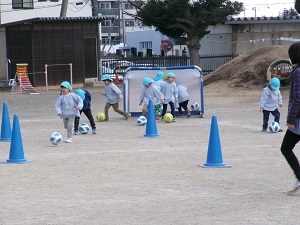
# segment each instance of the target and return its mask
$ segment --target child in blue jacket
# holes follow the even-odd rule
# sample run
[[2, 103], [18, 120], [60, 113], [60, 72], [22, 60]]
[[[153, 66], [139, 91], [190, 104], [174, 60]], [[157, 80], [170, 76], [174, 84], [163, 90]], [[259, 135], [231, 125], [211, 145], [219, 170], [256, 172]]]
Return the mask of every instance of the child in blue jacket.
[[[94, 120], [91, 109], [91, 103], [92, 97], [89, 91], [78, 88], [75, 93], [81, 97], [83, 101], [83, 107], [80, 111], [80, 116], [82, 112], [85, 114], [89, 121], [92, 128], [92, 132], [93, 134], [97, 134], [96, 126]], [[80, 117], [75, 117], [74, 130], [74, 135], [77, 135], [78, 133], [78, 129], [79, 125]]]

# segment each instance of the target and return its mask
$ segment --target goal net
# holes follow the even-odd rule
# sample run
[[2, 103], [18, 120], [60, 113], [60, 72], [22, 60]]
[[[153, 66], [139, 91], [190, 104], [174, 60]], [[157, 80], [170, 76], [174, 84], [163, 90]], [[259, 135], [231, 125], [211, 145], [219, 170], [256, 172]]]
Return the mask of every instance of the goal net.
[[[145, 77], [149, 77], [155, 80], [156, 75], [158, 71], [162, 71], [165, 75], [171, 72], [175, 74], [176, 77], [175, 82], [186, 87], [190, 97], [188, 108], [194, 102], [198, 102], [201, 108], [197, 111], [193, 111], [192, 114], [199, 115], [203, 118], [204, 112], [203, 77], [202, 71], [199, 67], [195, 66], [175, 66], [173, 67], [129, 67], [124, 73], [123, 90], [124, 88], [124, 111], [131, 113], [131, 116], [137, 116], [141, 115], [142, 107], [143, 106], [139, 106], [140, 99], [140, 95], [142, 91], [143, 87], [142, 82]], [[168, 112], [170, 109], [168, 107]]]

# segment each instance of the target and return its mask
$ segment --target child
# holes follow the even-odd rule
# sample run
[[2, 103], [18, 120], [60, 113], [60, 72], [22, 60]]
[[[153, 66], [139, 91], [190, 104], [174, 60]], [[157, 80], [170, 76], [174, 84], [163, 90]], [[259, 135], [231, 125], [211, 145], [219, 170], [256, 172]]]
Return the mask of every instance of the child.
[[142, 105], [142, 103], [144, 103], [142, 111], [142, 115], [147, 118], [148, 112], [148, 108], [149, 100], [151, 99], [155, 108], [156, 105], [160, 105], [161, 101], [163, 104], [164, 100], [164, 96], [163, 95], [156, 86], [152, 84], [154, 82], [153, 79], [146, 77], [145, 77], [142, 82], [144, 86], [144, 87], [140, 96], [140, 104], [138, 105]]
[[164, 73], [162, 71], [158, 71], [160, 72], [157, 72], [155, 80], [153, 83], [156, 87], [157, 85], [157, 87], [160, 91], [160, 86], [164, 81], [163, 82]]
[[[161, 85], [164, 81], [163, 82], [164, 73], [162, 71], [158, 71], [160, 72], [157, 72], [155, 80], [153, 83], [158, 89], [159, 90], [161, 89]], [[154, 109], [156, 120], [160, 120], [160, 117], [162, 112], [161, 107], [162, 109], [162, 105], [161, 103], [154, 105]]]
[[191, 113], [189, 109], [188, 108], [188, 103], [190, 99], [189, 92], [188, 94], [187, 89], [186, 87], [181, 85], [177, 82], [178, 98], [178, 102], [179, 104], [177, 108], [178, 108], [179, 116], [183, 118], [185, 117], [182, 114], [182, 108], [184, 109], [187, 115], [187, 117], [188, 119], [191, 115]]
[[175, 103], [178, 102], [178, 93], [176, 85], [174, 82], [174, 81], [176, 78], [174, 74], [175, 73], [168, 73], [166, 81], [161, 84], [161, 91], [165, 98], [164, 101], [163, 105], [162, 118], [162, 120], [164, 116], [166, 113], [168, 103], [169, 104], [171, 109], [171, 113], [173, 116], [173, 122], [176, 122], [175, 117]]
[[107, 102], [105, 106], [105, 114], [106, 118], [105, 121], [107, 121], [109, 120], [108, 111], [111, 106], [113, 107], [114, 111], [124, 116], [126, 120], [129, 118], [129, 114], [119, 109], [119, 103], [123, 97], [123, 96], [119, 88], [113, 83], [111, 82], [113, 81], [110, 76], [111, 75], [105, 74], [104, 73], [101, 80], [103, 81], [104, 85], [104, 93], [101, 94], [107, 97]]
[[[274, 121], [278, 123], [279, 123], [280, 117], [280, 113], [278, 110], [278, 104], [281, 108], [282, 106], [282, 99], [281, 94], [279, 90], [280, 86], [280, 81], [279, 79], [274, 77], [270, 81], [268, 86], [263, 89], [263, 91], [260, 102], [260, 112], [263, 112], [263, 119], [262, 132], [266, 132], [267, 130], [269, 117], [270, 113], [274, 116]], [[280, 129], [279, 130], [278, 132], [282, 132], [284, 130]]]
[[[92, 132], [93, 134], [97, 134], [97, 132], [94, 120], [91, 109], [91, 100], [92, 98], [90, 92], [86, 90], [80, 88], [76, 90], [75, 93], [80, 96], [83, 101], [83, 107], [80, 111], [80, 116], [82, 112], [85, 114], [89, 121], [92, 128]], [[78, 135], [78, 130], [80, 118], [80, 117], [75, 116], [74, 131], [74, 135]]]
[[299, 194], [300, 188], [300, 169], [299, 162], [296, 156], [293, 151], [293, 150], [300, 139], [300, 78], [300, 42], [292, 44], [289, 48], [288, 53], [291, 63], [294, 68], [291, 75], [290, 90], [288, 106], [287, 123], [288, 128], [283, 139], [281, 147], [281, 151], [283, 155], [293, 171], [296, 178], [296, 182], [293, 190], [288, 193], [291, 195], [295, 195]]
[[72, 89], [72, 88], [69, 82], [65, 81], [60, 84], [61, 90], [61, 94], [56, 101], [55, 106], [58, 116], [59, 116], [63, 119], [64, 127], [67, 131], [67, 139], [64, 141], [67, 143], [71, 143], [72, 141], [72, 133], [75, 116], [80, 117], [79, 110], [81, 110], [83, 106], [83, 102], [81, 98], [77, 95], [75, 93], [71, 93]]

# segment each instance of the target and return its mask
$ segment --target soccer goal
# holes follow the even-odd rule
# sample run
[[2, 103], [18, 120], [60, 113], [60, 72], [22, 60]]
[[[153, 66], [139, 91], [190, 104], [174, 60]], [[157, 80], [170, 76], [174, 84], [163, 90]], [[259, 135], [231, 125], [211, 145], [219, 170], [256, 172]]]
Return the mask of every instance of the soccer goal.
[[192, 114], [197, 115], [204, 116], [204, 107], [203, 74], [201, 69], [197, 66], [175, 66], [173, 67], [129, 67], [124, 73], [123, 90], [124, 88], [124, 111], [125, 111], [131, 114], [131, 116], [137, 116], [141, 115], [142, 107], [143, 106], [139, 106], [140, 99], [140, 95], [143, 87], [142, 81], [145, 77], [149, 77], [155, 80], [156, 75], [159, 70], [165, 73], [163, 74], [168, 74], [170, 72], [174, 73], [176, 77], [175, 83], [177, 83], [186, 87], [189, 94], [190, 95], [189, 108], [193, 102], [198, 102], [200, 106], [199, 110], [195, 111], [192, 111]]

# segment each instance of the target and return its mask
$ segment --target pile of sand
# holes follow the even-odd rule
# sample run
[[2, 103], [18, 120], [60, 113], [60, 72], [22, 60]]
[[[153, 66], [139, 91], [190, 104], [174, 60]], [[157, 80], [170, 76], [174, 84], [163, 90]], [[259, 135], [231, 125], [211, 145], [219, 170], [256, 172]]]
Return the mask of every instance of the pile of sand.
[[205, 86], [216, 86], [222, 87], [226, 86], [230, 88], [234, 88], [238, 87], [247, 88], [255, 86], [263, 86], [267, 84], [267, 80], [266, 76], [268, 67], [271, 63], [276, 60], [288, 59], [288, 50], [289, 46], [273, 46], [264, 48], [240, 55], [226, 64], [209, 74], [204, 76], [204, 82]]

